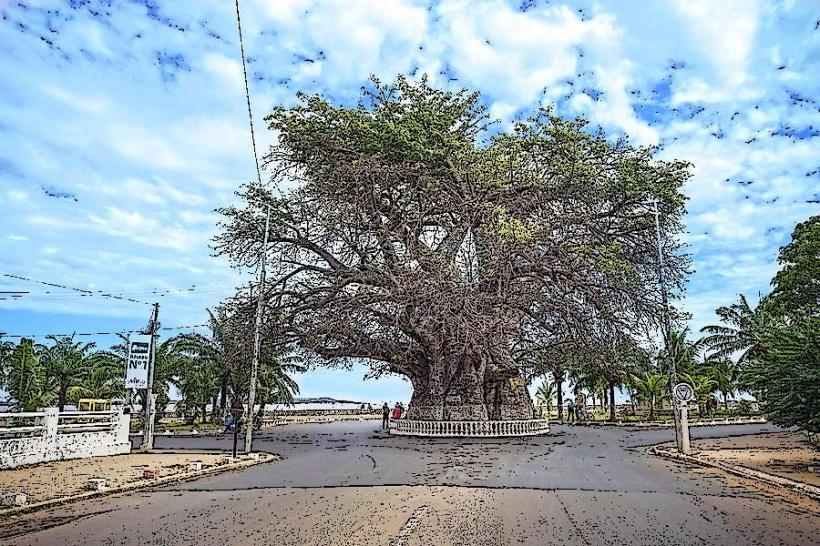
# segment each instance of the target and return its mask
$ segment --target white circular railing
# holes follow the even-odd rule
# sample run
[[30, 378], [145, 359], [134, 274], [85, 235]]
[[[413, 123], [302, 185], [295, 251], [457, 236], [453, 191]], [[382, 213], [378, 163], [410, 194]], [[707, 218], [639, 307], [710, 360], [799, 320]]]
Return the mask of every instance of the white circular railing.
[[544, 435], [549, 433], [549, 422], [545, 420], [478, 421], [421, 421], [400, 419], [391, 421], [389, 432], [394, 435], [438, 437], [510, 437]]

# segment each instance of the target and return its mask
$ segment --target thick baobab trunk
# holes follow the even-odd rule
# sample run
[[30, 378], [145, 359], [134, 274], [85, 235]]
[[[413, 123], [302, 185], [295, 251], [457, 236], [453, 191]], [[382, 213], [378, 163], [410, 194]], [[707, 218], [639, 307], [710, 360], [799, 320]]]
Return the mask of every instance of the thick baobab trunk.
[[502, 376], [488, 373], [480, 375], [480, 367], [469, 365], [459, 367], [451, 376], [443, 366], [432, 366], [426, 377], [411, 377], [413, 393], [407, 415], [408, 419], [421, 420], [440, 420], [447, 421], [470, 420], [474, 421], [532, 419], [534, 415], [533, 405], [520, 374]]

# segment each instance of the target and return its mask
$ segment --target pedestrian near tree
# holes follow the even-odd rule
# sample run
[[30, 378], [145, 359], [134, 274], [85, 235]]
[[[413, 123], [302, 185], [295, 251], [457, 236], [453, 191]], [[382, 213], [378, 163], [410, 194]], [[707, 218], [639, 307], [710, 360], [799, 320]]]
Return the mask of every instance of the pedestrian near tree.
[[382, 429], [387, 429], [389, 425], [390, 409], [387, 403], [384, 401], [382, 409]]

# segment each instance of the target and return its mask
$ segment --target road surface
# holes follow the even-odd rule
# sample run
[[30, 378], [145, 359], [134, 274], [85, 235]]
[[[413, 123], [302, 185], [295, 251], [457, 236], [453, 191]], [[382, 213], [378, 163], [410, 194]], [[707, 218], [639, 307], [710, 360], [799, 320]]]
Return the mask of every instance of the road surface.
[[[459, 441], [389, 437], [379, 432], [375, 421], [292, 425], [261, 433], [254, 449], [282, 454], [282, 461], [135, 494], [113, 496], [26, 516], [0, 527], [1, 544], [347, 544], [354, 545], [561, 544], [682, 544], [820, 544], [820, 504], [709, 470], [682, 466], [650, 455], [645, 447], [673, 439], [673, 431], [556, 426], [551, 436], [516, 440]], [[157, 438], [158, 449], [229, 449], [230, 437], [218, 438]], [[691, 429], [694, 443], [700, 438], [778, 430], [768, 424]]]

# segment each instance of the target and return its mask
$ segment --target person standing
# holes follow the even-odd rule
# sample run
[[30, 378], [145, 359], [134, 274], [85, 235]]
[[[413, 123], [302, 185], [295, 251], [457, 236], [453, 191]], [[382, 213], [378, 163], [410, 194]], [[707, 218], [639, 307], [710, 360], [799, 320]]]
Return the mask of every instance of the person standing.
[[387, 429], [389, 426], [390, 409], [387, 403], [385, 401], [382, 408], [382, 429]]

